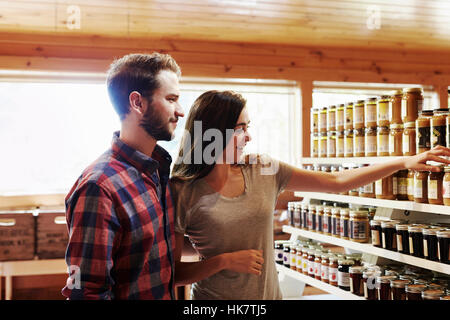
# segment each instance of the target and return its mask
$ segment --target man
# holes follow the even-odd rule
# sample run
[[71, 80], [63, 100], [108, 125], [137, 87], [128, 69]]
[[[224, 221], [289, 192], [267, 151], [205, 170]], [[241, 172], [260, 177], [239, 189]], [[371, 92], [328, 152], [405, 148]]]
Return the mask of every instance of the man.
[[108, 72], [107, 81], [108, 92], [112, 103], [121, 120], [121, 130], [114, 134], [111, 148], [85, 169], [66, 197], [66, 215], [69, 232], [69, 241], [65, 257], [69, 268], [69, 278], [61, 293], [69, 299], [174, 299], [173, 260], [174, 233], [173, 226], [174, 215], [171, 196], [168, 185], [171, 157], [164, 149], [156, 144], [158, 140], [172, 140], [178, 117], [185, 116], [178, 102], [180, 69], [174, 60], [167, 54], [128, 54], [113, 62]]

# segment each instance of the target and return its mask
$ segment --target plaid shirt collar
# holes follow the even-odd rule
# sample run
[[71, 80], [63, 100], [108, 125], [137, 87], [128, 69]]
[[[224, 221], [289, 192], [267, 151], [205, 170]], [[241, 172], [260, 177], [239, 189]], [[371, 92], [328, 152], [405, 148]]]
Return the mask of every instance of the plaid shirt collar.
[[113, 133], [112, 148], [113, 153], [116, 157], [120, 158], [129, 163], [138, 170], [145, 173], [149, 175], [153, 174], [155, 171], [159, 169], [161, 176], [169, 176], [170, 166], [172, 159], [169, 153], [163, 148], [157, 144], [156, 145], [151, 157], [150, 157], [139, 151], [131, 147], [125, 143], [119, 138], [120, 134], [120, 130]]

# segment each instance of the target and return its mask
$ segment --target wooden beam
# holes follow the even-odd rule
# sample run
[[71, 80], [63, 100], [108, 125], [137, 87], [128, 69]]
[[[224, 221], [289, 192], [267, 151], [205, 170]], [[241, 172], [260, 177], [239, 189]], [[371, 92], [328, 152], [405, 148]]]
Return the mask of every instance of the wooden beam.
[[310, 126], [310, 114], [313, 103], [312, 97], [313, 89], [313, 84], [311, 80], [303, 79], [300, 83], [301, 94], [302, 126], [302, 148], [301, 153], [302, 151], [301, 157], [310, 157], [310, 140], [309, 138], [311, 129]]

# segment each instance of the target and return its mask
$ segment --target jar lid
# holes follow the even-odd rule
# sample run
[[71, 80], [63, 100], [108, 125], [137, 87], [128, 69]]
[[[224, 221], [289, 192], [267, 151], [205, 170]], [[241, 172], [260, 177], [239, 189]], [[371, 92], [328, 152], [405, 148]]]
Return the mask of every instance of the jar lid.
[[357, 100], [355, 104], [359, 104], [357, 105], [361, 104], [364, 104], [365, 100]]
[[396, 276], [390, 276], [384, 275], [386, 276], [379, 276], [376, 278], [376, 282], [379, 283], [390, 283], [390, 281], [395, 279], [398, 277]]
[[411, 293], [420, 293], [426, 290], [426, 285], [422, 284], [407, 284], [405, 287], [405, 291]]
[[389, 99], [392, 97], [388, 95], [382, 95], [380, 99], [381, 100]]
[[436, 108], [438, 109], [433, 109], [433, 112], [440, 113], [444, 113], [449, 112], [449, 109], [447, 108]]
[[331, 211], [332, 215], [340, 215], [340, 212], [341, 208], [339, 207], [332, 207]]
[[318, 111], [320, 108], [316, 106], [313, 106], [311, 109], [313, 112]]
[[352, 260], [342, 259], [344, 260], [338, 260], [339, 265], [354, 265], [354, 261]]
[[387, 130], [388, 132], [389, 128], [388, 126], [379, 126], [378, 129], [378, 131], [386, 131]]
[[308, 210], [310, 210], [315, 211], [316, 209], [316, 205], [312, 204], [309, 204], [308, 206]]
[[405, 90], [404, 88], [404, 92], [412, 93], [413, 92], [417, 92], [421, 93], [422, 92], [422, 88], [406, 88]]
[[290, 248], [291, 244], [289, 243], [284, 243], [283, 246], [285, 248]]
[[349, 212], [350, 212], [349, 208], [341, 208], [340, 212], [341, 216], [349, 216]]
[[352, 108], [353, 106], [353, 102], [348, 102], [347, 104], [346, 102], [346, 107], [348, 107]]
[[437, 232], [441, 230], [443, 230], [444, 229], [440, 227], [436, 227], [430, 226], [431, 227], [427, 227], [422, 229], [422, 233], [425, 235], [437, 235]]
[[445, 173], [450, 172], [450, 166], [445, 166], [444, 168], [444, 172], [447, 172]]
[[339, 109], [342, 108], [344, 108], [345, 104], [340, 104], [338, 105]]
[[423, 109], [423, 110], [419, 112], [419, 116], [425, 115], [423, 116], [432, 116], [433, 114], [433, 110], [425, 109]]
[[450, 238], [450, 229], [443, 229], [445, 230], [441, 230], [437, 232], [437, 237], [442, 238]]
[[375, 219], [370, 221], [370, 226], [381, 226], [382, 221], [381, 220], [377, 220]]
[[406, 285], [411, 283], [411, 281], [406, 279], [394, 279], [396, 280], [391, 280], [390, 286], [394, 288], [404, 288]]
[[443, 290], [435, 289], [430, 289], [432, 290], [428, 290], [422, 291], [422, 298], [435, 298], [443, 296], [445, 294]]
[[366, 269], [362, 266], [353, 266], [349, 268], [349, 272], [351, 273], [358, 274], [362, 274], [365, 270]]
[[381, 227], [384, 228], [396, 228], [396, 226], [398, 223], [398, 222], [393, 220], [390, 220], [386, 221], [382, 221], [381, 223]]
[[413, 224], [408, 227], [408, 232], [422, 232], [423, 228], [426, 227], [426, 226], [418, 224]]
[[403, 274], [398, 277], [402, 280], [407, 280], [411, 281], [411, 284], [416, 278], [416, 276], [408, 274]]
[[403, 127], [403, 124], [391, 124], [390, 127], [390, 129], [403, 129], [404, 125]]
[[334, 105], [332, 105], [328, 107], [329, 111], [330, 109], [334, 109], [337, 107]]
[[288, 208], [294, 208], [294, 202], [288, 202]]
[[408, 231], [408, 229], [410, 225], [410, 224], [403, 223], [403, 224], [401, 223], [396, 225], [396, 230]]
[[350, 211], [350, 217], [359, 217], [361, 218], [368, 217], [368, 211], [364, 210], [357, 210], [353, 211], [354, 210]]
[[301, 209], [305, 209], [306, 210], [309, 206], [309, 204], [305, 203], [302, 202], [301, 205]]
[[367, 99], [366, 98], [366, 102], [376, 102], [377, 100], [377, 98], [376, 97], [372, 97]]
[[333, 207], [329, 206], [324, 206], [324, 212], [327, 213], [331, 213], [331, 211]]
[[320, 109], [322, 112], [326, 112], [327, 108], [326, 106], [322, 106], [324, 107], [320, 107]]
[[301, 202], [294, 202], [294, 209], [300, 209], [303, 205]]
[[408, 122], [404, 124], [404, 127], [407, 128], [411, 128], [415, 127], [415, 122]]

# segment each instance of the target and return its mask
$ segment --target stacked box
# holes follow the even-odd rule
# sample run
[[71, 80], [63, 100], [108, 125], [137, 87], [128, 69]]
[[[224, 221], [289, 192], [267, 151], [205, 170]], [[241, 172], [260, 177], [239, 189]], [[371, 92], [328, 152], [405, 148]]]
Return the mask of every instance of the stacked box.
[[37, 255], [39, 259], [49, 259], [64, 258], [68, 240], [68, 233], [65, 215], [65, 212], [41, 212], [37, 217]]
[[35, 250], [35, 218], [31, 212], [15, 212], [13, 213], [0, 213], [0, 261], [21, 260], [31, 260], [34, 258]]

